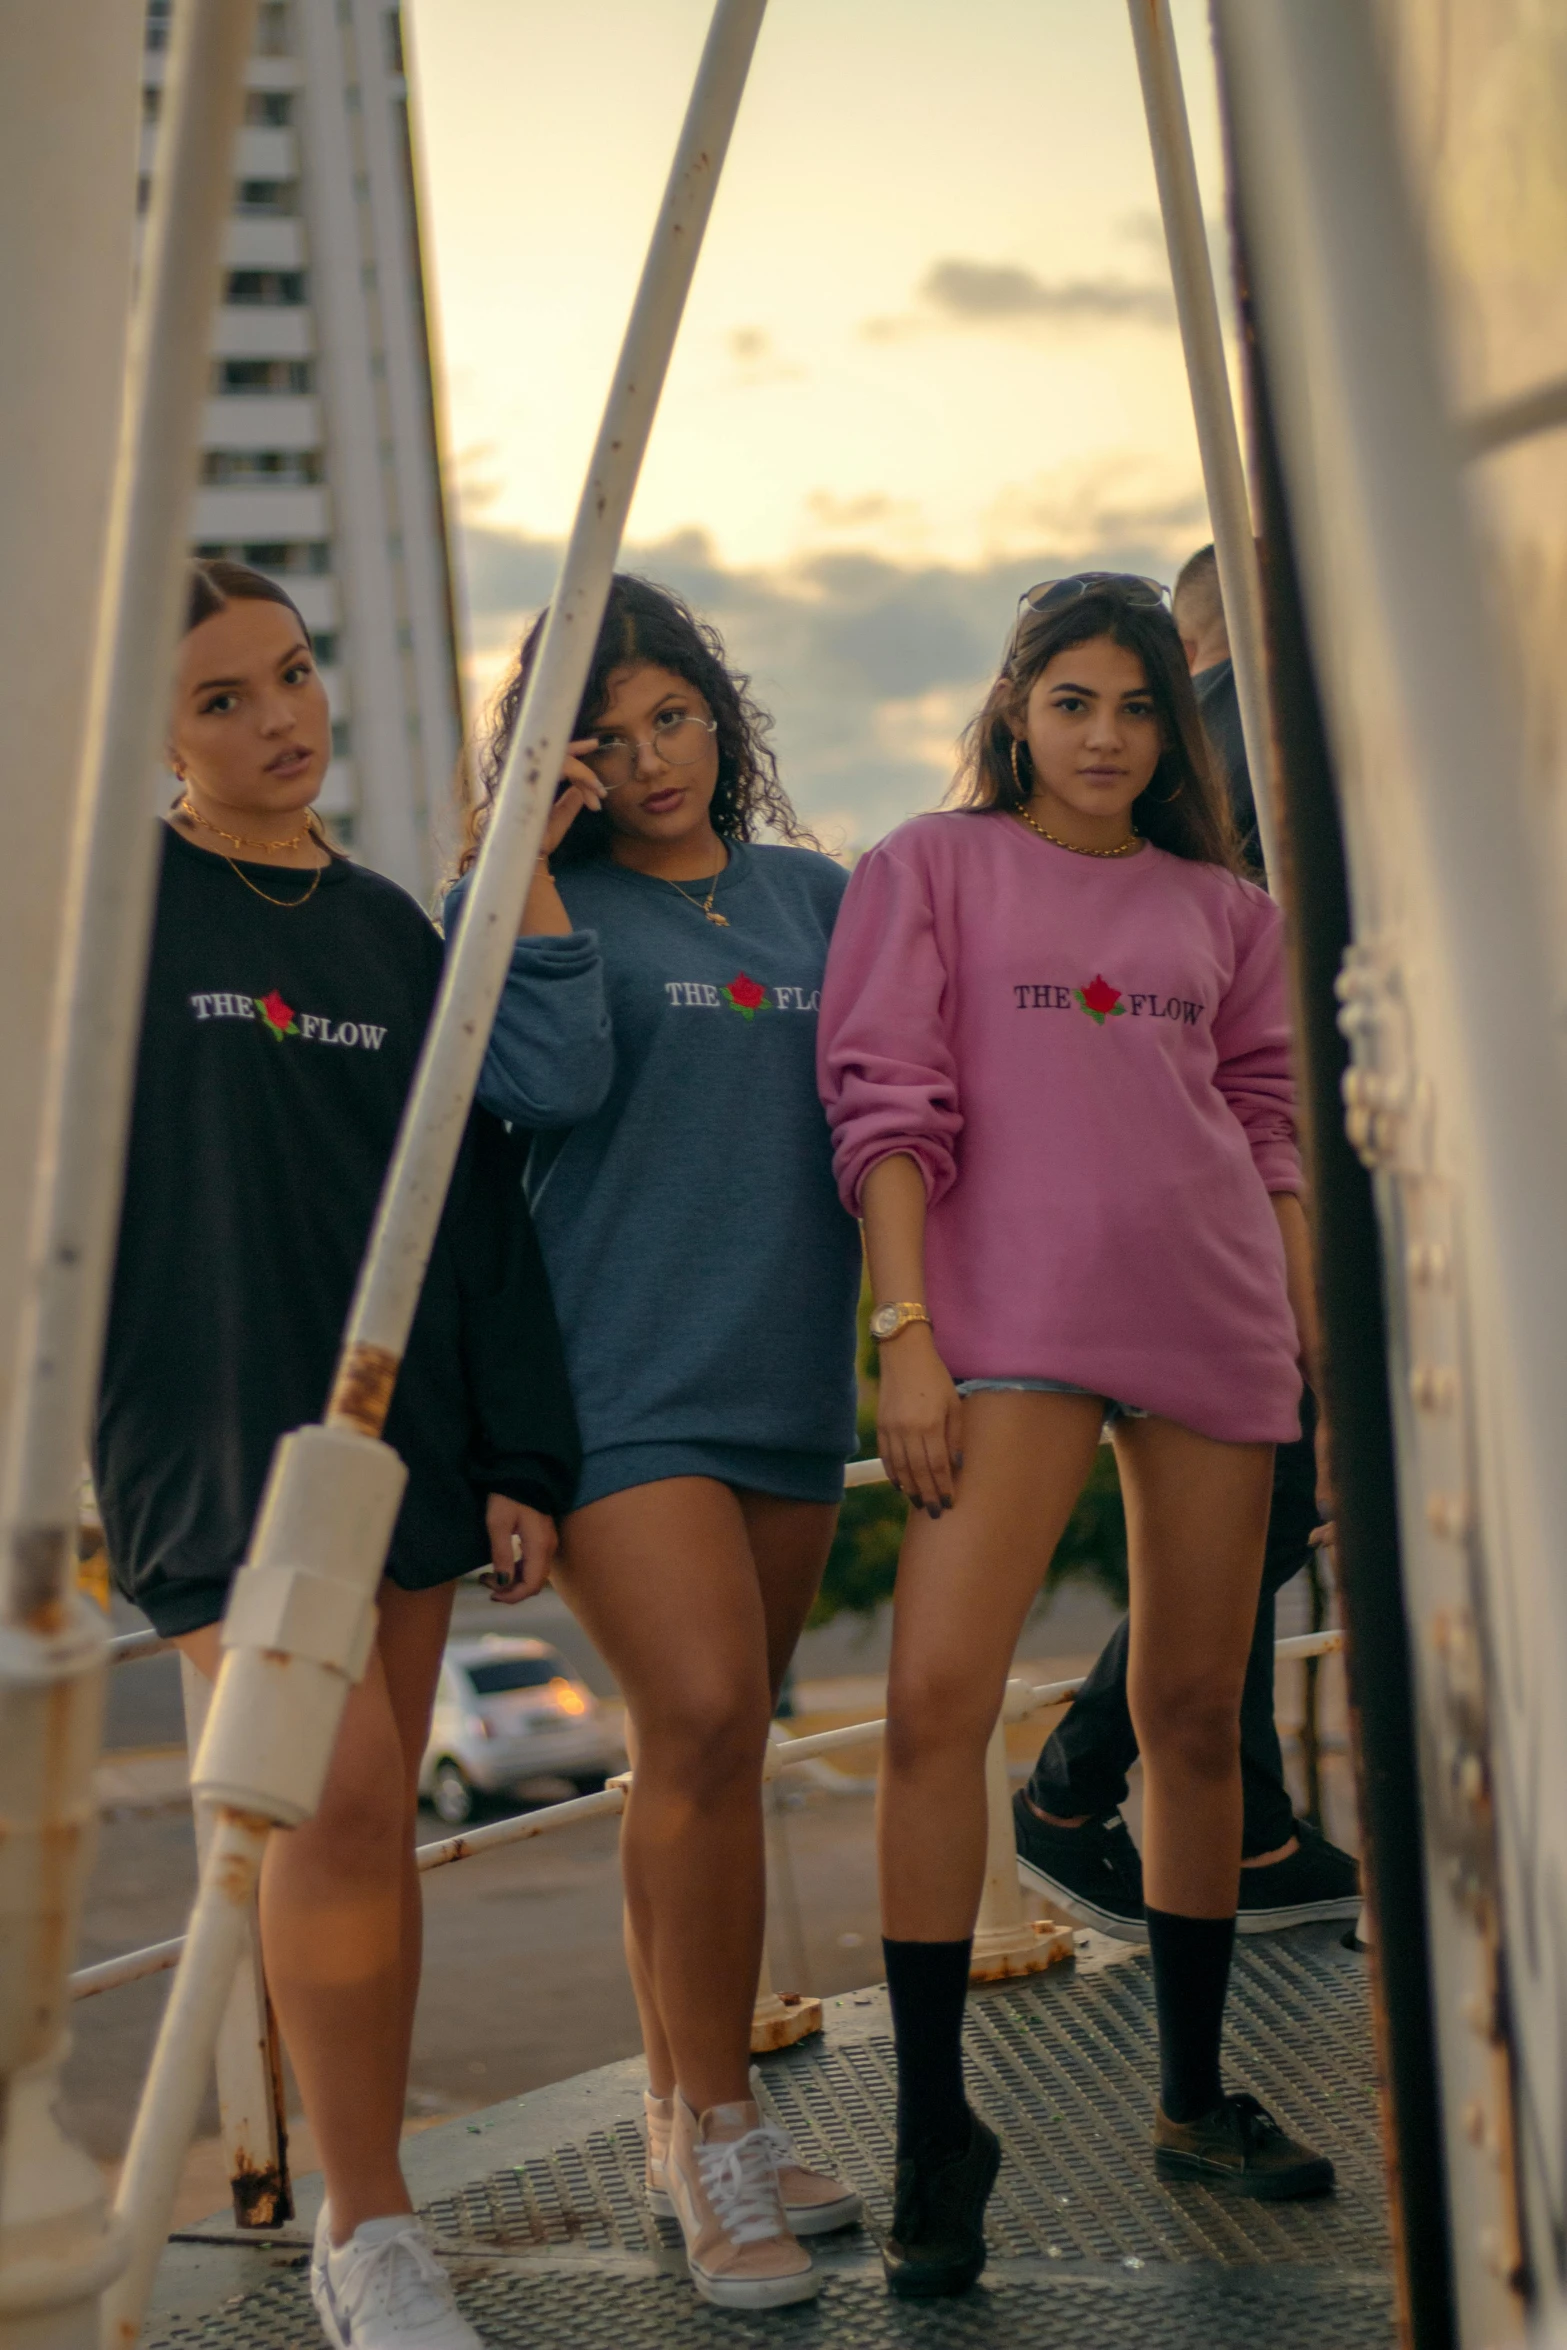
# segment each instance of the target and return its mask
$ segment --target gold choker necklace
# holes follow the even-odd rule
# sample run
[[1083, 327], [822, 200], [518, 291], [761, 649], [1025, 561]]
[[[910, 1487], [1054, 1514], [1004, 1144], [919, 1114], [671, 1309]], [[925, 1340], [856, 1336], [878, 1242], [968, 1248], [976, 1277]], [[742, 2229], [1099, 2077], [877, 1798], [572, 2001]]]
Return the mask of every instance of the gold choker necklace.
[[292, 850], [317, 835], [317, 821], [312, 810], [306, 809], [302, 828], [292, 835], [279, 839], [260, 840], [228, 832], [200, 814], [186, 792], [177, 805], [176, 813], [187, 817], [191, 823], [241, 848], [280, 851]]
[[1042, 826], [1023, 807], [1012, 811], [1020, 821], [1041, 838], [1051, 844], [1075, 854], [1102, 859], [1119, 859], [1136, 852], [1142, 846], [1142, 837], [1133, 828], [1127, 840], [1116, 846], [1102, 849], [1085, 847], [1060, 839]]

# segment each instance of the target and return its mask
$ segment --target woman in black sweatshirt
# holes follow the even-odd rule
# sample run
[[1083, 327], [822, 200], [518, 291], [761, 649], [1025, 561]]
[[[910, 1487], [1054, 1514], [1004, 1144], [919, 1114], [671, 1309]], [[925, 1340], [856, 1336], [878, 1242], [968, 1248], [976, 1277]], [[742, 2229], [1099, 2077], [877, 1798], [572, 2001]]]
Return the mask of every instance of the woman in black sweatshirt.
[[[210, 1677], [218, 1664], [219, 1623], [278, 1437], [322, 1414], [345, 1316], [441, 973], [442, 942], [421, 909], [396, 886], [338, 855], [310, 811], [330, 759], [330, 714], [303, 620], [278, 586], [239, 565], [215, 562], [193, 572], [170, 723], [170, 761], [183, 789], [166, 827], [97, 1427], [96, 1485], [118, 1586]], [[348, 1701], [320, 1811], [270, 1844], [260, 1894], [266, 1972], [326, 2174], [311, 2285], [328, 2339], [361, 2350], [478, 2350], [412, 2215], [397, 2158], [420, 1956], [420, 1905], [412, 1852], [417, 1783], [457, 1576], [488, 1562], [497, 1598], [524, 1598], [544, 1582], [578, 1469], [578, 1443], [550, 1295], [520, 1187], [520, 1156], [502, 1126], [473, 1113], [385, 1433], [410, 1472], [380, 1591], [377, 1649]]]

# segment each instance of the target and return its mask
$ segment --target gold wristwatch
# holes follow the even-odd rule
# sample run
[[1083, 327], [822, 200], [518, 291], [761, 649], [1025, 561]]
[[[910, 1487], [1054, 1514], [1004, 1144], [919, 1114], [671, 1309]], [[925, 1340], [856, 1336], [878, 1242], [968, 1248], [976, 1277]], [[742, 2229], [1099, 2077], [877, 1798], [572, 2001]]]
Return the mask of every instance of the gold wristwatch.
[[883, 1344], [895, 1338], [912, 1325], [920, 1323], [933, 1328], [931, 1315], [922, 1303], [903, 1302], [885, 1304], [875, 1308], [869, 1318], [869, 1333], [878, 1344]]

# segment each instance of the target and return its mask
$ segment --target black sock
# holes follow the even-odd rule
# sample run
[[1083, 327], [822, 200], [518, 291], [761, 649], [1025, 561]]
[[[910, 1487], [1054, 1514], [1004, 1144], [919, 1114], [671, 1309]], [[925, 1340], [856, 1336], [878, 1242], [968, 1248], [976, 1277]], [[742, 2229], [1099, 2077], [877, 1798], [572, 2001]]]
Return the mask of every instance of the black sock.
[[969, 2142], [969, 2120], [963, 2080], [961, 2036], [973, 1940], [943, 1942], [883, 1941], [883, 1945], [897, 2059], [897, 2151], [899, 2159], [913, 2157], [929, 2164], [964, 2150]]
[[1223, 2098], [1219, 2051], [1235, 1927], [1235, 1918], [1192, 1918], [1145, 1907], [1153, 1971], [1160, 2051], [1161, 2107], [1170, 2121], [1185, 2124], [1213, 2111]]

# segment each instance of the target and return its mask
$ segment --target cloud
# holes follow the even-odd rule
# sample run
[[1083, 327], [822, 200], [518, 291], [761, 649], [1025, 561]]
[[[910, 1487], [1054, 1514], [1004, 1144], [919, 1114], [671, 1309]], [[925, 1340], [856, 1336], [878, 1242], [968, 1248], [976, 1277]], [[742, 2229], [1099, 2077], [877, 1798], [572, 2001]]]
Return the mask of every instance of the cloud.
[[[1122, 469], [1128, 494], [1118, 501], [1086, 482], [1074, 499], [1071, 481], [1037, 483], [1019, 497], [1055, 501], [1070, 529], [1010, 537], [1007, 552], [973, 566], [899, 561], [859, 550], [822, 550], [781, 568], [729, 567], [700, 530], [627, 549], [622, 564], [673, 587], [719, 628], [736, 665], [750, 674], [757, 697], [776, 717], [775, 741], [784, 780], [798, 808], [834, 849], [867, 844], [907, 816], [939, 803], [953, 772], [957, 736], [984, 696], [1025, 587], [1085, 567], [1171, 574], [1169, 534], [1138, 530], [1138, 481]], [[474, 684], [484, 696], [499, 682], [525, 626], [554, 586], [561, 547], [470, 519], [458, 534], [470, 613]]]
[[754, 324], [732, 328], [724, 338], [727, 354], [735, 364], [737, 382], [747, 388], [762, 385], [803, 379], [806, 371], [799, 365], [784, 358], [767, 330]]
[[913, 314], [867, 319], [860, 332], [869, 340], [890, 341], [947, 327], [1016, 329], [1046, 322], [1068, 325], [1132, 324], [1168, 330], [1175, 318], [1169, 285], [1138, 283], [1108, 276], [1048, 282], [1021, 265], [951, 257], [934, 262], [916, 290], [924, 309]]

